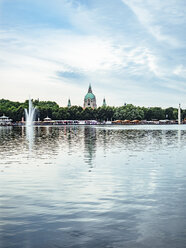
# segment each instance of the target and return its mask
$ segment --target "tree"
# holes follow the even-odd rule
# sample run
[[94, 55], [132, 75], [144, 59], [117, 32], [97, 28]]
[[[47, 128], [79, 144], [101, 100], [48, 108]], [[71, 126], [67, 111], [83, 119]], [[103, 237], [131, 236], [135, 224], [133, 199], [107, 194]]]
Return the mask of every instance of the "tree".
[[[149, 120], [157, 119], [158, 120], [166, 118], [176, 120], [178, 117], [178, 109], [170, 107], [165, 109], [158, 107], [144, 108], [146, 107], [137, 107], [131, 104], [119, 107], [104, 106], [96, 109], [88, 108], [84, 109], [79, 106], [73, 106], [69, 108], [65, 107], [60, 107], [56, 102], [52, 101], [45, 101], [33, 100], [33, 104], [36, 108], [36, 113], [38, 117], [42, 120], [48, 116], [55, 120], [70, 120], [68, 119], [75, 120], [97, 120], [104, 121], [114, 119], [126, 120], [124, 119], [132, 120], [136, 119], [140, 120], [144, 119]], [[4, 99], [0, 99], [0, 115], [4, 114], [13, 119], [13, 121], [20, 121], [24, 115], [24, 108], [28, 109], [28, 100], [22, 103], [18, 102], [11, 101]], [[182, 109], [182, 119], [186, 118], [186, 110]]]
[[41, 120], [42, 120], [48, 116], [49, 117], [53, 119], [56, 119], [57, 112], [59, 111], [59, 105], [57, 103], [50, 101], [40, 101], [36, 100], [38, 101], [33, 101], [33, 105], [37, 108], [37, 113]]
[[85, 120], [92, 120], [96, 119], [96, 109], [89, 108], [85, 108], [82, 112], [82, 118], [80, 119]]
[[176, 109], [172, 107], [168, 107], [170, 108], [166, 108], [165, 111], [165, 117], [170, 120], [176, 120], [177, 118], [177, 111], [178, 113], [177, 109]]
[[165, 119], [165, 112], [162, 108], [158, 107], [152, 107], [148, 110], [150, 110], [150, 115], [151, 113], [150, 120], [158, 120]]
[[106, 106], [101, 106], [103, 107], [98, 107], [100, 108], [96, 109], [96, 118], [101, 121], [104, 121], [113, 119], [114, 114], [115, 110], [115, 108], [114, 107]]
[[73, 106], [69, 108], [67, 108], [67, 110], [69, 115], [69, 119], [72, 120], [76, 120], [81, 119], [81, 115], [82, 115], [83, 108], [79, 106]]
[[142, 108], [134, 106], [131, 104], [126, 104], [128, 105], [116, 108], [116, 110], [114, 114], [114, 118], [116, 119], [125, 120], [133, 120], [137, 119], [138, 120], [142, 120], [144, 117], [144, 112]]

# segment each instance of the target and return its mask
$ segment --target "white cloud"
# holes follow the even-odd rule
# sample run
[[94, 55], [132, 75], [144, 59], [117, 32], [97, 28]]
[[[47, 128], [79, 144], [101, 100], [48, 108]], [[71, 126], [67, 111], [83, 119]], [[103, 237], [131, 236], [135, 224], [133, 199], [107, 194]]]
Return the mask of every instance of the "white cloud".
[[[61, 105], [66, 105], [69, 95], [73, 104], [78, 104], [82, 105], [82, 100], [87, 89], [83, 87], [91, 82], [93, 83], [93, 89], [99, 89], [96, 93], [99, 104], [102, 103], [103, 96], [109, 96], [111, 105], [119, 105], [125, 102], [131, 102], [136, 101], [145, 103], [146, 98], [149, 102], [153, 97], [156, 102], [157, 95], [152, 94], [151, 85], [161, 91], [160, 87], [170, 89], [180, 90], [182, 86], [176, 87], [176, 82], [172, 79], [170, 85], [169, 80], [172, 76], [178, 75], [183, 77], [185, 75], [184, 62], [182, 68], [178, 65], [169, 65], [169, 51], [166, 51], [167, 44], [171, 45], [171, 56], [174, 57], [173, 53], [180, 41], [175, 35], [171, 35], [167, 30], [165, 24], [173, 22], [170, 17], [174, 16], [175, 23], [179, 23], [182, 16], [178, 11], [178, 7], [173, 11], [168, 1], [156, 4], [156, 1], [145, 1], [123, 0], [123, 2], [129, 6], [138, 19], [134, 18], [134, 15], [125, 10], [128, 15], [123, 27], [124, 32], [120, 31], [123, 23], [119, 23], [118, 29], [109, 28], [105, 20], [115, 20], [115, 27], [120, 19], [116, 18], [117, 13], [113, 9], [112, 16], [104, 19], [104, 6], [99, 11], [95, 8], [91, 9], [84, 5], [79, 4], [74, 6], [73, 1], [55, 1], [55, 5], [48, 0], [39, 2], [39, 4], [47, 3], [48, 9], [51, 5], [51, 11], [63, 22], [67, 21], [67, 27], [60, 27], [48, 26], [48, 28], [39, 26], [22, 26], [16, 29], [10, 29], [10, 27], [0, 31], [0, 52], [1, 54], [0, 65], [1, 88], [0, 97], [4, 97], [17, 100], [21, 99], [24, 100], [30, 95], [36, 98], [50, 99], [55, 100]], [[72, 75], [84, 75], [80, 78], [69, 78], [64, 76], [63, 72], [72, 72]], [[143, 27], [157, 39], [152, 39], [151, 35], [147, 34]], [[132, 21], [136, 21], [132, 26], [130, 22], [132, 15]], [[132, 35], [137, 30], [139, 29], [139, 33]], [[159, 46], [159, 43], [165, 43], [164, 46]], [[163, 13], [166, 16], [158, 16]], [[120, 2], [121, 6], [127, 7]], [[135, 30], [131, 29], [135, 26]]]
[[59, 31], [45, 30], [41, 37], [33, 39], [27, 36], [23, 36], [19, 34], [9, 33], [6, 37], [4, 33], [4, 39], [7, 43], [2, 45], [3, 64], [8, 66], [12, 65], [16, 67], [34, 67], [36, 71], [48, 72], [50, 71], [67, 71], [71, 70], [87, 72], [119, 70], [127, 67], [130, 62], [136, 65], [143, 65], [156, 74], [156, 56], [148, 49], [144, 47], [133, 47], [117, 46], [114, 40], [100, 37], [84, 35], [76, 35], [69, 33], [63, 34], [65, 33]]
[[172, 25], [179, 24], [182, 22], [185, 22], [184, 5], [182, 6], [181, 2], [175, 1], [176, 0], [165, 1], [155, 0], [157, 1], [151, 0], [144, 1], [134, 0], [122, 0], [124, 4], [125, 4], [130, 7], [130, 8], [136, 16], [141, 24], [146, 28], [151, 35], [155, 37], [157, 41], [164, 42], [165, 42], [170, 45], [176, 47], [180, 46], [182, 42], [176, 37], [174, 35], [171, 31]]
[[[133, 49], [132, 48], [126, 56], [128, 57], [128, 61], [137, 65], [141, 65], [143, 66], [143, 70], [140, 66], [140, 74], [145, 73], [151, 72], [156, 76], [161, 76], [162, 74], [162, 73], [158, 65], [158, 60], [157, 56], [152, 53], [148, 48], [144, 47], [137, 47]], [[135, 74], [137, 71], [136, 69], [138, 69], [136, 65]]]
[[[51, 98], [56, 99], [61, 105], [65, 105], [63, 96], [70, 96], [74, 104], [82, 104], [83, 94], [82, 88], [77, 86], [79, 84], [92, 82], [104, 91], [106, 87], [111, 88], [115, 83], [115, 94], [119, 94], [118, 89], [123, 88], [129, 92], [141, 91], [137, 86], [140, 82], [128, 79], [128, 76], [136, 76], [153, 75], [160, 77], [164, 74], [158, 64], [158, 57], [146, 47], [137, 46], [133, 48], [127, 44], [121, 45], [111, 38], [86, 35], [79, 35], [61, 30], [42, 30], [39, 35], [37, 31], [33, 34], [15, 32], [3, 33], [3, 41], [0, 42], [2, 49], [1, 53], [2, 55], [0, 75], [2, 82], [7, 82], [3, 86], [1, 93], [11, 98], [15, 98], [14, 92], [8, 90], [15, 84], [19, 89], [19, 95], [22, 94], [22, 98], [31, 95], [36, 98], [40, 96], [39, 92], [42, 92], [42, 97]], [[56, 72], [69, 72], [80, 73], [84, 75], [87, 82], [81, 82], [77, 79], [72, 91], [72, 79], [64, 78], [60, 78]], [[121, 101], [117, 96], [113, 96], [114, 102]], [[97, 95], [102, 100], [104, 92]], [[112, 74], [116, 75], [113, 78]]]
[[183, 66], [183, 65], [179, 65], [174, 69], [173, 73], [178, 76], [185, 78], [186, 78], [186, 67]]

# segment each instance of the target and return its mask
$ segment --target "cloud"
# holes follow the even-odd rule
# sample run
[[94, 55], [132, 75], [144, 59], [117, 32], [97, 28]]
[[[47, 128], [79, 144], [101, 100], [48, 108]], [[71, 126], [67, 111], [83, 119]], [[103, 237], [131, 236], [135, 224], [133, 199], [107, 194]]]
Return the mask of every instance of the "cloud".
[[174, 74], [183, 78], [186, 78], [186, 67], [185, 67], [182, 65], [178, 65], [174, 70], [173, 72]]
[[184, 1], [178, 1], [174, 0], [166, 1], [155, 0], [157, 1], [151, 0], [144, 1], [132, 0], [122, 0], [124, 4], [130, 7], [130, 8], [136, 16], [140, 22], [157, 41], [161, 42], [165, 42], [170, 45], [175, 47], [179, 47], [182, 43], [182, 42], [179, 38], [174, 36], [174, 32], [172, 32], [176, 26], [181, 24], [185, 24], [186, 20], [185, 15], [185, 5]]
[[32, 67], [33, 72], [35, 71], [50, 74], [48, 73], [59, 75], [59, 71], [64, 77], [73, 78], [74, 74], [84, 75], [101, 72], [104, 73], [109, 73], [111, 72], [120, 74], [123, 72], [130, 74], [134, 72], [139, 75], [146, 73], [152, 73], [156, 76], [160, 76], [160, 69], [158, 69], [157, 56], [147, 48], [138, 46], [134, 47], [124, 46], [120, 46], [115, 40], [101, 37], [85, 35], [79, 35], [59, 30], [47, 30], [42, 30], [42, 35], [38, 36], [37, 31], [34, 35], [34, 39], [27, 34], [13, 33], [15, 32], [4, 33], [3, 41], [0, 43], [3, 48], [2, 52], [3, 58], [0, 64], [9, 66], [11, 65], [17, 68], [23, 69], [27, 67]]
[[77, 79], [75, 80], [80, 79], [84, 78], [84, 74], [83, 74], [76, 72], [68, 71], [60, 72], [61, 71], [57, 72], [57, 75], [59, 75], [59, 77], [67, 78], [72, 79]]
[[[178, 94], [177, 99], [181, 95], [180, 91], [184, 88], [183, 79], [185, 71], [185, 60], [183, 54], [184, 46], [179, 46], [184, 40], [179, 31], [170, 34], [170, 27], [182, 25], [181, 19], [183, 15], [179, 12], [180, 8], [166, 1], [158, 6], [155, 1], [139, 1], [129, 0], [118, 1], [108, 0], [107, 5], [101, 1], [68, 1], [64, 0], [46, 1], [20, 1], [20, 6], [16, 0], [12, 6], [9, 1], [3, 1], [4, 16], [0, 18], [0, 49], [1, 55], [0, 64], [1, 90], [1, 97], [23, 99], [29, 95], [36, 97], [56, 100], [60, 105], [66, 105], [64, 98], [70, 96], [72, 103], [81, 105], [89, 83], [93, 84], [98, 101], [102, 102], [103, 96], [108, 97], [107, 101], [112, 105], [119, 105], [126, 101], [135, 103], [148, 104], [157, 100], [158, 94], [164, 96], [160, 101], [162, 105], [166, 98], [172, 98], [173, 90]], [[20, 14], [22, 9], [26, 10], [24, 14]], [[171, 20], [172, 15], [175, 21]], [[162, 13], [166, 15], [160, 17]]]

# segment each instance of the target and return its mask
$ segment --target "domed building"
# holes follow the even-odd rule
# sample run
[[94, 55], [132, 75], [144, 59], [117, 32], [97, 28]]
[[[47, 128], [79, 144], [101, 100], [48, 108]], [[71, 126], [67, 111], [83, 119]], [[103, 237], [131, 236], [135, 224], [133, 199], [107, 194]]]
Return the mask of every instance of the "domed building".
[[92, 93], [92, 89], [90, 84], [89, 86], [88, 93], [85, 95], [84, 100], [84, 108], [90, 107], [93, 108], [97, 108], [96, 99], [95, 95]]

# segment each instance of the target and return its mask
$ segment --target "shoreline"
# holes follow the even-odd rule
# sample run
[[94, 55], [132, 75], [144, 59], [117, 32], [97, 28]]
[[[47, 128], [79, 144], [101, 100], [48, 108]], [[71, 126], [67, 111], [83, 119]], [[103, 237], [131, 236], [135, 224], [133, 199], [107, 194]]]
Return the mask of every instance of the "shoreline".
[[[87, 124], [89, 123], [83, 124], [78, 124], [70, 123], [68, 124], [35, 124], [31, 126], [36, 127], [44, 127], [51, 126], [55, 127], [62, 126], [171, 126], [176, 125], [174, 126], [186, 125], [186, 123], [180, 123], [182, 124], [174, 123], [142, 123], [136, 124], [132, 123], [120, 124], [99, 124]], [[24, 124], [16, 124], [14, 123], [10, 125], [0, 125], [0, 127], [26, 127], [26, 125]]]

